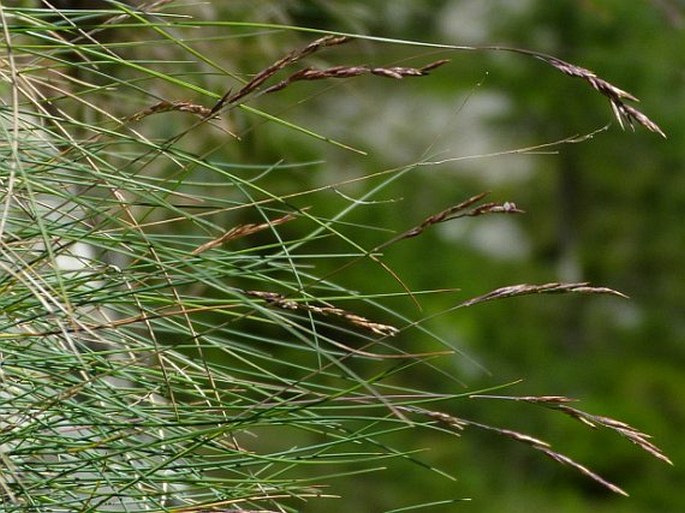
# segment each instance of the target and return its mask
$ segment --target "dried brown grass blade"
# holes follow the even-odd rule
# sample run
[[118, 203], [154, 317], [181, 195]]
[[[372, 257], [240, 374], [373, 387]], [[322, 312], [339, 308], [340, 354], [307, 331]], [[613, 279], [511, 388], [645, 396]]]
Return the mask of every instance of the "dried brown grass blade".
[[335, 36], [329, 35], [317, 39], [311, 42], [301, 49], [293, 51], [270, 65], [258, 73], [246, 84], [233, 95], [230, 89], [214, 106], [210, 111], [210, 115], [215, 114], [227, 104], [233, 104], [257, 90], [264, 82], [289, 65], [294, 63], [324, 48], [335, 46], [348, 42], [351, 38], [344, 36]]
[[575, 65], [569, 63], [555, 57], [541, 54], [535, 54], [536, 57], [546, 62], [568, 76], [579, 78], [590, 84], [594, 89], [609, 99], [613, 111], [621, 127], [624, 128], [626, 122], [634, 130], [634, 123], [638, 123], [646, 128], [650, 131], [658, 134], [665, 138], [667, 137], [660, 127], [639, 110], [625, 103], [624, 99], [636, 102], [640, 101], [635, 96], [615, 86], [609, 82], [599, 77], [591, 70]]
[[[571, 467], [613, 492], [622, 495], [629, 496], [624, 490], [589, 469], [566, 456], [553, 450], [549, 443], [529, 435], [512, 430], [500, 428], [461, 418], [458, 418], [442, 412], [428, 410], [412, 406], [397, 406], [399, 410], [420, 414], [434, 420], [447, 427], [462, 431], [469, 426], [475, 427], [482, 430], [493, 432], [508, 439], [525, 444], [543, 453], [557, 462]], [[553, 401], [549, 395], [544, 401]]]
[[660, 448], [648, 440], [651, 436], [646, 434], [626, 423], [608, 417], [593, 415], [583, 411], [563, 404], [557, 405], [548, 405], [548, 407], [558, 410], [578, 420], [584, 424], [594, 428], [600, 426], [614, 431], [656, 458], [668, 464], [673, 465], [673, 463], [663, 452]]
[[559, 463], [572, 467], [593, 480], [615, 493], [628, 497], [629, 495], [626, 491], [602, 477], [588, 468], [580, 464], [568, 457], [562, 454], [547, 448], [541, 447], [535, 447], [539, 450], [551, 458]]
[[639, 110], [625, 103], [625, 100], [639, 102], [638, 98], [596, 75], [593, 71], [583, 67], [575, 65], [553, 56], [540, 52], [519, 48], [496, 45], [492, 46], [459, 46], [460, 50], [482, 50], [510, 52], [534, 57], [552, 66], [566, 75], [581, 79], [609, 100], [614, 114], [622, 128], [627, 124], [634, 128], [634, 123], [638, 123], [649, 130], [666, 138], [665, 134], [660, 127]]
[[353, 325], [378, 335], [386, 337], [394, 336], [399, 332], [398, 328], [390, 325], [374, 322], [364, 317], [342, 309], [328, 305], [319, 306], [301, 302], [295, 301], [275, 292], [249, 290], [243, 292], [247, 295], [262, 299], [269, 304], [282, 309], [297, 311], [306, 311], [326, 316], [335, 316], [343, 319]]
[[434, 420], [443, 425], [457, 430], [458, 431], [463, 431], [469, 424], [467, 421], [443, 412], [426, 409], [414, 406], [396, 406], [397, 409], [406, 412], [418, 414]]
[[320, 69], [306, 68], [294, 73], [280, 82], [266, 89], [263, 93], [272, 93], [283, 89], [294, 82], [301, 81], [310, 81], [326, 79], [341, 79], [354, 77], [366, 74], [371, 74], [388, 78], [399, 79], [407, 77], [415, 77], [428, 75], [429, 72], [449, 62], [448, 60], [439, 60], [420, 68], [402, 67], [371, 67], [363, 65], [355, 66], [337, 66], [325, 69]]
[[658, 459], [673, 466], [672, 461], [664, 454], [662, 450], [650, 441], [651, 436], [646, 434], [626, 423], [609, 417], [594, 415], [570, 406], [569, 403], [576, 402], [575, 399], [564, 396], [504, 396], [482, 395], [473, 395], [472, 398], [476, 398], [510, 400], [528, 403], [559, 411], [594, 429], [602, 427], [612, 430]]
[[498, 288], [488, 293], [468, 300], [458, 305], [458, 308], [467, 307], [494, 300], [527, 295], [540, 294], [556, 294], [569, 293], [592, 294], [607, 294], [627, 298], [627, 296], [611, 288], [590, 286], [588, 282], [572, 283], [560, 283], [555, 282], [540, 285], [522, 284]]
[[267, 223], [255, 224], [246, 224], [237, 226], [229, 230], [219, 237], [213, 240], [203, 244], [192, 251], [192, 255], [198, 255], [208, 250], [221, 245], [229, 241], [233, 240], [253, 234], [296, 219], [296, 216], [292, 214], [287, 214], [281, 217], [271, 220]]
[[520, 209], [512, 202], [506, 202], [501, 204], [493, 202], [489, 202], [476, 206], [474, 206], [489, 194], [485, 192], [471, 197], [464, 201], [456, 205], [452, 206], [426, 218], [418, 225], [404, 232], [374, 249], [374, 251], [378, 251], [400, 240], [416, 237], [423, 233], [424, 231], [434, 225], [452, 220], [467, 217], [475, 217], [492, 214], [519, 214], [525, 212]]
[[127, 118], [127, 122], [134, 121], [138, 121], [148, 116], [160, 113], [174, 111], [191, 113], [203, 117], [209, 116], [212, 109], [210, 109], [201, 105], [185, 101], [168, 101], [164, 100], [150, 107], [133, 114]]

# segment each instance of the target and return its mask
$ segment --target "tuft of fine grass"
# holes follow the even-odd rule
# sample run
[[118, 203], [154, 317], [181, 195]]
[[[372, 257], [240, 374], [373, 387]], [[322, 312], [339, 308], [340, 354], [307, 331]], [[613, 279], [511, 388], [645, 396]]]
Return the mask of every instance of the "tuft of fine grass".
[[[382, 253], [401, 241], [421, 235], [437, 224], [486, 215], [523, 213], [513, 202], [488, 202], [483, 193], [441, 210], [369, 249], [350, 234], [344, 219], [358, 204], [326, 216], [319, 206], [336, 183], [285, 191], [273, 175], [312, 169], [317, 163], [279, 160], [253, 164], [241, 152], [245, 134], [265, 120], [350, 151], [351, 158], [364, 152], [260, 108], [259, 99], [303, 81], [373, 78], [422, 78], [447, 69], [444, 59], [418, 67], [372, 66], [360, 62], [300, 68], [279, 79], [278, 74], [326, 51], [326, 57], [363, 36], [238, 21], [200, 19], [164, 0], [132, 6], [112, 1], [107, 9], [59, 10], [46, 1], [40, 9], [0, 6], [5, 55], [0, 66], [0, 447], [0, 493], [4, 511], [176, 511], [298, 511], [302, 502], [334, 498], [330, 483], [403, 461], [450, 481], [453, 476], [424, 462], [414, 450], [386, 442], [398, 433], [432, 428], [459, 434], [467, 427], [484, 429], [528, 445], [617, 492], [625, 492], [535, 437], [440, 411], [433, 403], [449, 403], [454, 410], [475, 391], [444, 394], [414, 383], [415, 369], [439, 373], [435, 358], [456, 358], [459, 351], [421, 325], [384, 305], [386, 298], [445, 292], [410, 290], [384, 260]], [[558, 70], [583, 79], [610, 99], [619, 117], [661, 133], [657, 126], [622, 101], [634, 98], [583, 69], [549, 58]], [[456, 309], [493, 300], [542, 293], [614, 294], [614, 290], [582, 283], [507, 286], [459, 304]], [[563, 400], [519, 400], [551, 407], [586, 423], [610, 428], [665, 462], [667, 458], [640, 432], [623, 423], [570, 408]], [[367, 260], [397, 280], [401, 292], [359, 291], [345, 284], [345, 269]], [[260, 55], [241, 62], [232, 56], [262, 39], [267, 31], [316, 33], [304, 46], [291, 40], [271, 64]], [[379, 175], [382, 189], [420, 163]], [[211, 52], [216, 45], [233, 51], [220, 52], [222, 61]], [[440, 373], [439, 377], [458, 386], [458, 378]]]

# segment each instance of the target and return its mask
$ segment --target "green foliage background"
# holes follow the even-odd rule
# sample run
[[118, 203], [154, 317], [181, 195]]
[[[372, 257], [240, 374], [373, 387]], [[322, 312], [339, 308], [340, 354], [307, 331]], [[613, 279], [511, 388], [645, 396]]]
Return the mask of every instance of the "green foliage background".
[[[437, 230], [391, 250], [392, 267], [412, 289], [458, 286], [466, 296], [509, 282], [580, 279], [615, 287], [631, 296], [630, 302], [582, 298], [528, 299], [491, 304], [469, 312], [439, 317], [430, 326], [455, 339], [493, 374], [488, 376], [459, 361], [448, 369], [474, 386], [524, 378], [517, 393], [561, 393], [580, 398], [588, 409], [611, 413], [650, 430], [676, 462], [675, 470], [647, 460], [620, 441], [599, 433], [587, 438], [565, 420], [478, 405], [467, 406], [493, 420], [532, 433], [548, 433], [571, 449], [571, 454], [627, 485], [632, 499], [610, 497], [525, 449], [483, 436], [465, 437], [458, 445], [433, 438], [425, 443], [435, 460], [458, 469], [455, 490], [473, 490], [477, 511], [678, 511], [685, 506], [678, 484], [685, 478], [677, 463], [684, 457], [678, 434], [684, 427], [685, 318], [682, 313], [685, 245], [681, 219], [685, 209], [685, 184], [682, 116], [685, 110], [684, 11], [676, 2], [568, 1], [549, 2], [445, 1], [381, 3], [353, 2], [295, 2], [289, 12], [300, 22], [338, 30], [361, 30], [374, 35], [460, 44], [503, 44], [546, 52], [590, 69], [642, 99], [642, 108], [666, 130], [668, 141], [641, 130], [621, 132], [608, 108], [594, 92], [534, 61], [498, 54], [450, 54], [453, 63], [427, 80], [397, 85], [393, 93], [400, 100], [383, 101], [389, 85], [377, 82], [339, 86], [296, 111], [298, 118], [325, 127], [327, 133], [376, 150], [361, 164], [367, 172], [420, 157], [426, 148], [447, 158], [502, 151], [591, 132], [609, 123], [610, 127], [585, 143], [564, 146], [555, 154], [466, 160], [418, 171], [376, 200], [402, 198], [402, 202], [368, 206], [361, 221], [381, 219], [391, 226], [409, 226], [415, 213], [428, 214], [476, 190], [491, 189], [497, 198], [514, 200], [529, 213], [512, 221], [514, 237], [523, 237], [525, 250], [506, 251], [512, 237], [495, 232], [504, 242], [478, 243], [477, 221], [457, 234]], [[360, 497], [356, 510], [374, 510], [417, 490], [439, 498], [447, 485], [429, 477], [408, 476], [402, 472], [350, 482], [351, 496]], [[368, 59], [385, 63], [408, 56], [395, 48], [371, 46]], [[392, 287], [381, 274], [360, 271], [357, 283], [365, 289]], [[336, 151], [323, 148], [335, 174], [349, 175], [351, 165]], [[428, 297], [421, 302], [428, 313], [448, 307], [452, 298]], [[502, 95], [505, 108], [488, 110], [489, 95]], [[384, 128], [375, 140], [373, 134], [378, 125]], [[350, 102], [349, 113], [338, 106]]]
[[[226, 20], [286, 24], [399, 39], [458, 44], [502, 44], [542, 51], [588, 68], [642, 99], [641, 107], [668, 135], [667, 141], [638, 127], [635, 133], [620, 131], [605, 100], [586, 86], [531, 58], [496, 52], [449, 52], [366, 40], [313, 58], [313, 64], [365, 63], [382, 66], [418, 66], [441, 57], [452, 61], [426, 78], [390, 83], [374, 76], [338, 82], [300, 83], [253, 103], [262, 110], [369, 153], [365, 157], [235, 109], [221, 128], [241, 134], [240, 142], [218, 131], [183, 138], [182, 150], [203, 154], [204, 150], [253, 174], [279, 196], [324, 187], [323, 194], [296, 196], [287, 203], [323, 219], [356, 205], [338, 229], [364, 248], [374, 247], [432, 214], [486, 189], [499, 201], [513, 201], [527, 212], [526, 216], [468, 220], [437, 227], [385, 250], [384, 261], [410, 290], [460, 289], [420, 296], [421, 312], [408, 297], [389, 298], [382, 303], [411, 318], [434, 316], [423, 325], [464, 352], [412, 371], [410, 384], [402, 373], [389, 380], [395, 385], [453, 395], [524, 379], [506, 392], [519, 395], [561, 394], [582, 399], [583, 409], [627, 421], [650, 434], [677, 465], [669, 468], [609, 433], [591, 432], [565, 418], [490, 401], [462, 401], [453, 413], [539, 436], [628, 490], [632, 498], [614, 497], [584, 478], [528, 449], [491, 435], [468, 431], [460, 440], [435, 431], [402, 430], [383, 439], [397, 446], [420, 450], [422, 460], [457, 476], [456, 483], [403, 461], [381, 472], [326, 481], [343, 499], [297, 505], [298, 511], [388, 511], [399, 506], [470, 496], [474, 502], [431, 507], [431, 511], [476, 510], [481, 512], [594, 511], [617, 513], [684, 510], [681, 431], [685, 428], [685, 347], [683, 214], [685, 210], [685, 124], [685, 9], [678, 2], [574, 1], [398, 1], [394, 2], [268, 1], [220, 2], [198, 8], [194, 15]], [[210, 60], [246, 77], [314, 38], [311, 34], [270, 28], [238, 30], [229, 39], [214, 26], [175, 34]], [[460, 301], [507, 284], [587, 280], [631, 295], [629, 302], [610, 297], [536, 297], [508, 300], [441, 315]], [[163, 44], [146, 42], [169, 73], [220, 95], [238, 83], [210, 70], [197, 73], [197, 62], [171, 62], [175, 54]], [[360, 262], [341, 275], [346, 288], [365, 294], [404, 294], [397, 280], [373, 263]], [[163, 139], [192, 124], [178, 118], [143, 128], [146, 136]], [[411, 331], [393, 342], [410, 351], [435, 351], [434, 343]], [[302, 367], [313, 366], [313, 355], [294, 346], [275, 349], [273, 365], [302, 356]], [[268, 254], [273, 234], [258, 234], [238, 251]], [[240, 210], [213, 221], [222, 226], [256, 222], [252, 211]], [[389, 175], [368, 176], [423, 161], [372, 195], [368, 193]], [[122, 117], [150, 104], [133, 98], [130, 106], [115, 97], [110, 112]], [[591, 133], [595, 135], [581, 143], [510, 152]], [[221, 278], [249, 289], [254, 277], [226, 272]], [[339, 260], [316, 259], [316, 273], [320, 276], [339, 267]], [[158, 229], [183, 251], [192, 248], [195, 241]], [[310, 254], [325, 253], [331, 238], [307, 241]], [[354, 310], [373, 318], [383, 311], [360, 300]], [[287, 229], [292, 241], [307, 235], [312, 228], [294, 224]], [[166, 344], [179, 343], [189, 356], [195, 350], [171, 330]], [[275, 335], [267, 322], [253, 327], [263, 341]], [[233, 289], [218, 285], [205, 291], [210, 301]], [[262, 434], [254, 446], [268, 449], [279, 437]], [[334, 472], [356, 472], [359, 462], [336, 465]], [[288, 433], [294, 445], [312, 443], [300, 432]], [[201, 92], [185, 89], [183, 100], [206, 100]], [[374, 374], [375, 362], [360, 362], [360, 368]], [[241, 195], [226, 189], [226, 205]], [[179, 94], [167, 83], [158, 94]], [[224, 365], [222, 351], [206, 353]], [[156, 177], [170, 170], [151, 166]], [[214, 175], [193, 174], [196, 183]], [[236, 344], [249, 352], [249, 339]], [[316, 465], [304, 472], [315, 479]]]

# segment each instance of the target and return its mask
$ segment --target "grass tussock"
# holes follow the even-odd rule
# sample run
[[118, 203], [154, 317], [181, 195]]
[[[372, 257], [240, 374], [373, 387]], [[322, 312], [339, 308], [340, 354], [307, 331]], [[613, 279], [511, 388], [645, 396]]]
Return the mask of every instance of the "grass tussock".
[[[323, 207], [339, 183], [314, 186], [305, 182], [297, 192], [284, 192], [275, 176], [313, 167], [310, 162], [255, 162], [245, 157], [243, 134], [259, 130], [263, 120], [347, 150], [349, 146], [260, 108], [261, 95], [276, 97], [296, 82], [370, 77], [400, 79], [425, 76], [449, 65], [444, 58], [419, 67], [336, 64], [304, 67], [279, 80], [277, 75], [317, 54], [334, 60], [337, 49], [365, 36], [328, 33], [290, 51], [257, 72], [234, 60], [223, 64], [211, 51], [214, 46], [251, 51], [269, 28], [293, 37], [307, 28], [199, 18], [166, 0], [138, 4], [111, 2], [107, 10], [60, 10], [45, 1], [42, 9], [0, 6], [5, 54], [0, 65], [0, 458], [0, 494], [4, 511], [101, 511], [246, 512], [297, 511], [303, 503], [336, 496], [326, 488], [331, 482], [401, 461], [435, 473], [436, 478], [452, 477], [423, 463], [409, 448], [384, 443], [392, 435], [446, 427], [456, 435], [475, 427], [521, 442], [621, 494], [626, 492], [532, 436], [442, 412], [431, 403], [449, 403], [455, 412], [466, 397], [458, 378], [440, 373], [432, 360], [459, 357], [459, 349], [423, 326], [430, 317], [414, 321], [384, 304], [386, 297], [412, 298], [445, 292], [411, 290], [384, 260], [383, 252], [442, 223], [487, 215], [524, 213], [514, 202], [489, 202], [482, 193], [416, 221], [411, 228], [369, 248], [357, 240], [358, 232], [375, 227], [345, 224], [345, 218], [361, 201], [330, 216]], [[583, 68], [532, 52], [520, 51], [546, 61], [565, 74], [583, 79], [609, 99], [618, 118], [664, 135], [657, 125], [623, 101], [636, 99]], [[641, 431], [621, 422], [576, 410], [561, 396], [513, 399], [562, 412], [588, 425], [609, 428], [664, 462], [670, 461]], [[532, 294], [623, 294], [582, 282], [509, 285], [463, 302], [453, 309]], [[359, 291], [345, 284], [345, 269], [369, 261], [400, 283], [400, 292]], [[417, 382], [414, 373], [436, 373], [459, 393], [438, 392]], [[379, 191], [421, 162], [380, 177]]]

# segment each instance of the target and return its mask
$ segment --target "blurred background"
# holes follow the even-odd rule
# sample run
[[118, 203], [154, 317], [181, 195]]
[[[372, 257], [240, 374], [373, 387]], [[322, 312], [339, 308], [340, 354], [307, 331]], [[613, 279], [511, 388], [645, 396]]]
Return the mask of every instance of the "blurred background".
[[[288, 118], [369, 152], [368, 158], [351, 158], [349, 153], [277, 128], [262, 127], [252, 155], [263, 163], [266, 156], [326, 160], [318, 172], [297, 177], [321, 185], [420, 161], [447, 161], [413, 170], [356, 212], [355, 222], [402, 229], [479, 191], [491, 191], [495, 200], [516, 202], [527, 214], [449, 223], [387, 250], [386, 261], [412, 290], [459, 287], [461, 299], [507, 284], [556, 281], [588, 281], [622, 290], [631, 300], [595, 297], [534, 297], [499, 302], [439, 316], [427, 322], [430, 328], [449, 339], [484, 368], [458, 355], [445, 367], [471, 389], [520, 379], [524, 382], [505, 392], [517, 394], [562, 394], [582, 399], [581, 408], [621, 419], [651, 434], [676, 463], [671, 469], [606, 431], [587, 433], [584, 427], [555, 415], [484, 403], [465, 404], [463, 413], [546, 438], [567, 454], [624, 487], [632, 498], [614, 497], [583, 477], [519, 445], [471, 432], [458, 443], [432, 434], [409, 445], [433, 447], [427, 459], [455, 471], [459, 482], [451, 483], [401, 468], [333, 487], [344, 494], [347, 511], [378, 511], [390, 505], [459, 496], [475, 498], [458, 509], [486, 512], [673, 512], [685, 510], [682, 431], [685, 426], [685, 294], [684, 290], [685, 137], [685, 3], [675, 0], [526, 0], [397, 0], [392, 2], [328, 1], [260, 2], [249, 14], [273, 21], [377, 36], [452, 44], [513, 46], [544, 52], [587, 68], [643, 100], [639, 107], [666, 131], [666, 140], [639, 127], [622, 131], [605, 100], [580, 81], [566, 77], [540, 61], [513, 54], [493, 52], [449, 53], [368, 42], [344, 50], [347, 60], [377, 65], [420, 65], [440, 57], [452, 61], [426, 79], [392, 83], [367, 78], [328, 86], [300, 84], [282, 93], [294, 95]], [[381, 272], [358, 265], [346, 278], [362, 290], [398, 290], [398, 285]], [[610, 125], [584, 142], [513, 154], [493, 155], [593, 132]], [[454, 294], [422, 297], [423, 316], [442, 311], [456, 303]], [[348, 198], [363, 196], [364, 184], [339, 188]], [[396, 307], [410, 312], [414, 307], [407, 299]]]
[[[353, 222], [402, 230], [478, 191], [492, 191], [493, 200], [514, 202], [528, 213], [448, 223], [389, 249], [384, 259], [412, 290], [458, 287], [459, 293], [421, 297], [422, 316], [442, 312], [460, 300], [506, 284], [560, 281], [588, 281], [623, 291], [630, 300], [607, 297], [531, 297], [494, 303], [434, 317], [425, 324], [479, 363], [458, 355], [443, 367], [472, 389], [523, 379], [505, 394], [562, 394], [582, 399], [581, 408], [621, 419], [653, 435], [676, 465], [669, 468], [609, 432], [592, 432], [562, 416], [483, 402], [465, 402], [461, 413], [543, 437], [570, 456], [624, 487], [631, 499], [611, 495], [583, 477], [524, 447], [472, 431], [458, 442], [429, 433], [409, 445], [432, 448], [426, 460], [456, 473], [458, 482], [441, 481], [429, 473], [403, 467], [334, 485], [331, 491], [345, 495], [339, 511], [371, 511], [446, 497], [474, 497], [474, 502], [448, 508], [484, 512], [673, 512], [685, 510], [682, 433], [685, 426], [685, 274], [683, 270], [685, 195], [685, 2], [674, 0], [495, 0], [293, 1], [231, 2], [223, 14], [233, 19], [242, 7], [254, 19], [393, 38], [466, 45], [505, 45], [544, 52], [585, 67], [643, 100], [639, 107], [667, 133], [668, 140], [640, 128], [621, 130], [606, 100], [581, 81], [566, 77], [539, 60], [503, 52], [447, 52], [367, 41], [335, 52], [343, 61], [383, 65], [421, 65], [442, 57], [452, 61], [426, 79], [393, 83], [371, 78], [332, 84], [296, 84], [274, 100], [273, 108], [288, 105], [287, 118], [370, 153], [364, 158], [274, 126], [261, 126], [244, 158], [326, 161], [317, 171], [296, 174], [297, 186], [335, 183], [409, 163], [446, 161], [416, 168], [355, 211]], [[364, 291], [402, 291], [395, 281], [373, 267], [358, 266], [347, 271], [346, 284]], [[333, 209], [365, 194], [366, 182], [341, 187], [328, 197]], [[506, 153], [598, 131], [585, 142]], [[359, 241], [371, 248], [385, 237], [363, 232]], [[392, 306], [417, 316], [410, 299]], [[433, 376], [425, 376], [431, 388], [450, 387]]]
[[[452, 61], [425, 78], [393, 82], [377, 77], [295, 84], [275, 95], [258, 98], [259, 108], [368, 153], [365, 157], [242, 112], [233, 112], [228, 129], [241, 135], [241, 142], [186, 138], [182, 143], [197, 151], [204, 146], [241, 165], [316, 163], [270, 173], [269, 185], [279, 195], [322, 186], [322, 194], [291, 202], [324, 217], [356, 204], [346, 221], [358, 244], [371, 249], [429, 216], [482, 191], [491, 191], [492, 201], [513, 201], [527, 214], [462, 220], [433, 227], [420, 237], [402, 241], [384, 251], [384, 261], [410, 290], [460, 289], [447, 293], [420, 295], [421, 312], [408, 297], [391, 298], [385, 303], [412, 318], [426, 318], [424, 325], [459, 351], [434, 365], [455, 380], [442, 380], [440, 373], [415, 371], [413, 387], [448, 393], [467, 392], [521, 380], [501, 393], [516, 395], [564, 395], [581, 399], [581, 409], [623, 420], [648, 433], [676, 464], [671, 469], [610, 432], [593, 431], [567, 417], [522, 405], [463, 400], [453, 413], [537, 436], [630, 492], [630, 499], [611, 494], [583, 476], [548, 459], [526, 446], [470, 430], [458, 440], [432, 431], [402, 431], [392, 443], [412, 449], [432, 448], [420, 458], [457, 476], [456, 483], [413, 465], [393, 465], [387, 471], [334, 481], [326, 491], [345, 498], [302, 505], [302, 511], [372, 512], [457, 497], [471, 497], [474, 501], [430, 509], [434, 511], [639, 513], [685, 511], [682, 433], [685, 429], [685, 228], [685, 1], [677, 0], [395, 0], [389, 2], [346, 0], [236, 0], [196, 5], [197, 17], [294, 25], [397, 39], [461, 45], [503, 45], [547, 53], [584, 67], [642, 100], [639, 106], [668, 136], [667, 140], [640, 127], [620, 129], [605, 98], [578, 79], [567, 77], [539, 59], [502, 51], [452, 51], [362, 40], [314, 56], [307, 65], [362, 64], [377, 66], [418, 66], [446, 57]], [[204, 54], [250, 76], [283, 55], [283, 48], [299, 48], [315, 35], [265, 28], [260, 37], [213, 39], [208, 31], [193, 42]], [[501, 301], [449, 312], [461, 301], [507, 284], [589, 281], [622, 291], [631, 299], [612, 297], [535, 296]], [[392, 276], [362, 262], [345, 270], [341, 282], [361, 293], [403, 294], [404, 290]], [[435, 349], [434, 345], [410, 332], [397, 342], [416, 351]], [[225, 91], [226, 77], [197, 73], [211, 90]], [[374, 186], [392, 170], [406, 168], [401, 178], [370, 194]], [[166, 59], [162, 44], [152, 50], [156, 59]], [[316, 272], [326, 275], [326, 261], [319, 261]], [[172, 135], [178, 130], [169, 124], [161, 128]], [[372, 226], [388, 228], [387, 232], [358, 228]]]

